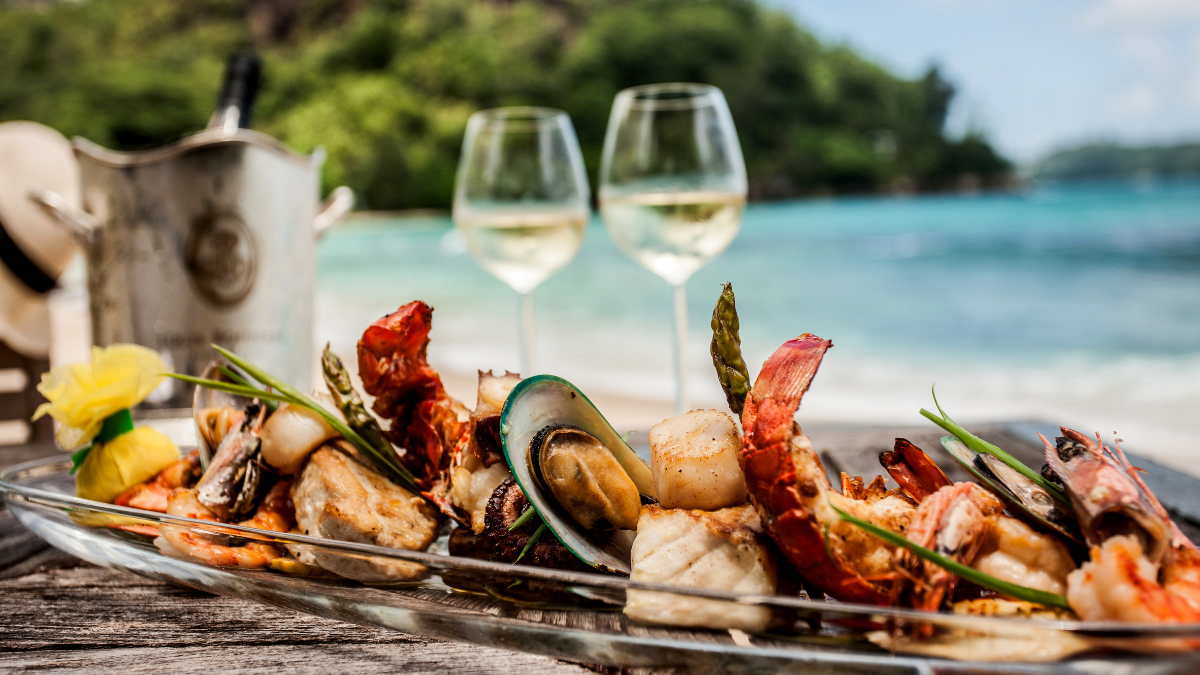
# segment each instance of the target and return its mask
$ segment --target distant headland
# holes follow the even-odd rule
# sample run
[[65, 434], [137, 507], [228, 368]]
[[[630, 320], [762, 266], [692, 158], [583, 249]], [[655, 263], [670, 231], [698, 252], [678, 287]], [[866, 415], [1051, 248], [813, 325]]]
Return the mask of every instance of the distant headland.
[[1190, 142], [1171, 145], [1156, 145], [1134, 146], [1105, 142], [1087, 144], [1054, 152], [1036, 164], [1031, 171], [1032, 177], [1038, 179], [1059, 179], [1121, 177], [1144, 177], [1190, 175], [1200, 175], [1200, 142]]

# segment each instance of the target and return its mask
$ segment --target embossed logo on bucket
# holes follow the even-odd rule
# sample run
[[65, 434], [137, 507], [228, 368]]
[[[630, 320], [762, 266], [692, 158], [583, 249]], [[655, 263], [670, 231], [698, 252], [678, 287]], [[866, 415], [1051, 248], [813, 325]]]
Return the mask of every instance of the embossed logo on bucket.
[[240, 217], [233, 213], [223, 212], [205, 214], [195, 220], [188, 236], [186, 256], [186, 265], [192, 286], [202, 298], [219, 307], [231, 307], [242, 301], [253, 288], [257, 264], [257, 254], [253, 237], [249, 229]]

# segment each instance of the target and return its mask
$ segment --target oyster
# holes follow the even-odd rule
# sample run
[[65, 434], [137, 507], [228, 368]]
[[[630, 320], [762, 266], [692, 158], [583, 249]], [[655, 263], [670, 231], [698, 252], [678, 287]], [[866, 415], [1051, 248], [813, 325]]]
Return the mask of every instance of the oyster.
[[504, 455], [516, 482], [553, 534], [580, 560], [598, 570], [628, 575], [630, 571], [631, 530], [636, 528], [641, 494], [652, 497], [656, 494], [649, 466], [633, 452], [587, 398], [572, 384], [557, 376], [543, 375], [522, 380], [507, 397], [501, 413], [500, 434]]
[[956, 462], [982, 485], [1012, 506], [1016, 515], [1064, 537], [1074, 544], [1082, 546], [1082, 537], [1071, 509], [1057, 500], [1040, 486], [1010, 467], [998, 458], [987, 454], [976, 453], [956, 437], [946, 436], [941, 439], [942, 444]]

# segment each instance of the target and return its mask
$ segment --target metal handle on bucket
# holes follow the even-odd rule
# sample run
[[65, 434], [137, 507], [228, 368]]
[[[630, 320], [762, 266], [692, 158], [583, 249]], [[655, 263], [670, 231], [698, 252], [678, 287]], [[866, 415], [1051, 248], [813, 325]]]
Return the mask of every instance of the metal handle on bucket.
[[57, 193], [43, 187], [35, 187], [27, 190], [27, 198], [42, 209], [47, 214], [53, 218], [72, 234], [79, 241], [84, 244], [92, 243], [96, 231], [101, 225], [95, 217], [73, 206], [63, 197]]
[[314, 219], [314, 233], [318, 239], [333, 225], [345, 217], [351, 210], [355, 203], [355, 196], [352, 190], [345, 185], [334, 189], [327, 200], [322, 204], [321, 209]]

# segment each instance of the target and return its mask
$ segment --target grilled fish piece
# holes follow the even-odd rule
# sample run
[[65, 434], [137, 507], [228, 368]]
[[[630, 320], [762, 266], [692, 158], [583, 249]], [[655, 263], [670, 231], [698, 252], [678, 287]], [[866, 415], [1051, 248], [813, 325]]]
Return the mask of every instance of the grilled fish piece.
[[[655, 505], [643, 506], [633, 547], [631, 580], [751, 594], [775, 595], [778, 582], [778, 566], [773, 549], [765, 535], [758, 515], [753, 506], [747, 504], [715, 511], [663, 509]], [[628, 590], [625, 612], [630, 618], [648, 623], [760, 632], [766, 628], [772, 613], [766, 608], [643, 590]]]
[[[418, 551], [426, 549], [435, 538], [439, 524], [438, 513], [428, 502], [392, 482], [355, 458], [353, 447], [339, 438], [322, 446], [311, 455], [294, 484], [291, 493], [299, 529], [307, 535], [337, 540], [370, 544], [391, 548]], [[317, 565], [345, 577], [366, 582], [411, 579], [423, 573], [424, 567], [414, 563], [378, 563], [313, 549], [310, 554]]]

